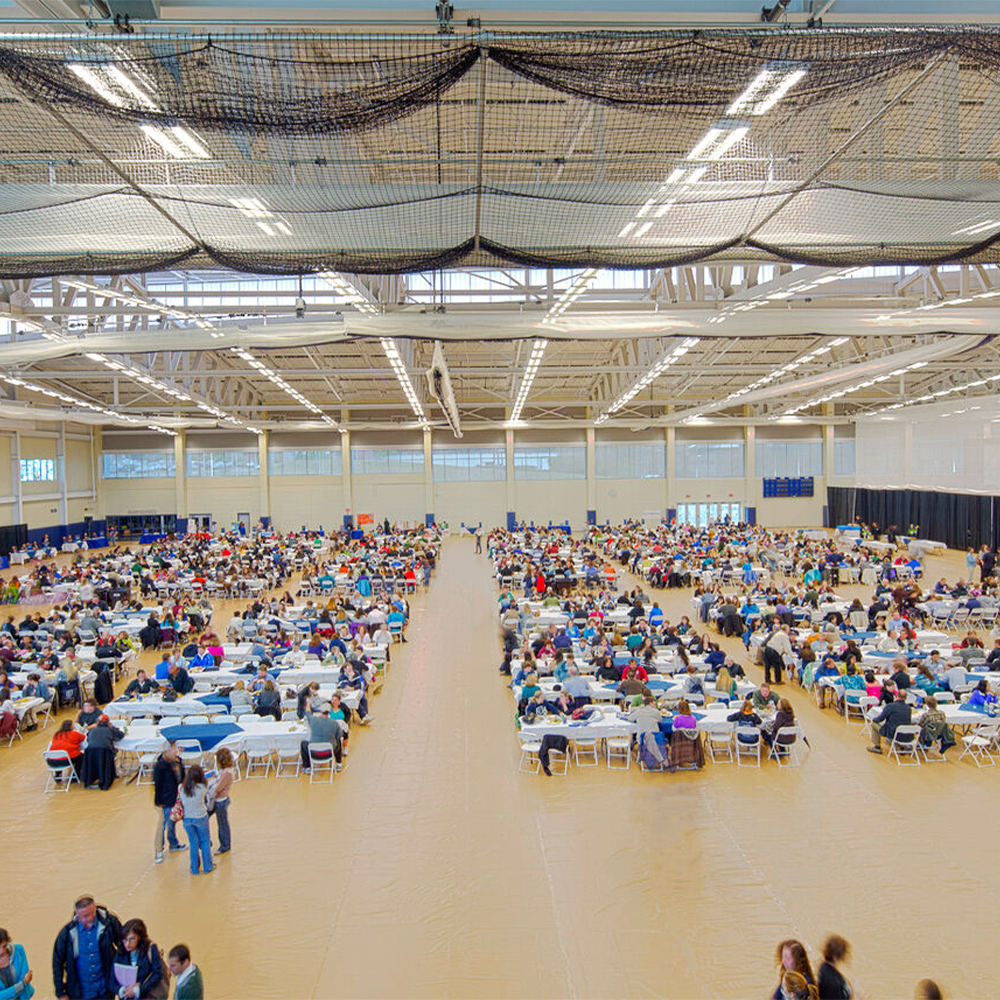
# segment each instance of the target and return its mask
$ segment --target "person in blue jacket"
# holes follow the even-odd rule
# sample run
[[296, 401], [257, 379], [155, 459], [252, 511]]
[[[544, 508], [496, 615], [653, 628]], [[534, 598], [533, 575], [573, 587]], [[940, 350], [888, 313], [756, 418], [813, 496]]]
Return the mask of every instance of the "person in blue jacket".
[[31, 985], [33, 974], [29, 967], [24, 946], [12, 943], [8, 931], [0, 927], [0, 1000], [27, 1000], [34, 995], [34, 989]]

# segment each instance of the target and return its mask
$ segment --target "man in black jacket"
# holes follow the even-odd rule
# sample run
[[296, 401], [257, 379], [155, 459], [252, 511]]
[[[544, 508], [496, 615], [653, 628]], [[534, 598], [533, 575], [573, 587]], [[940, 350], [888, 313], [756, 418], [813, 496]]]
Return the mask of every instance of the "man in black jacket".
[[53, 971], [55, 995], [60, 1000], [87, 1000], [112, 997], [108, 984], [121, 935], [121, 925], [117, 916], [105, 907], [96, 905], [93, 897], [83, 896], [76, 901], [74, 918], [58, 933], [53, 950]]
[[172, 664], [168, 671], [169, 680], [170, 684], [179, 696], [186, 694], [194, 689], [195, 683], [185, 668], [177, 664]]
[[176, 822], [170, 819], [170, 813], [177, 800], [179, 789], [185, 774], [184, 764], [180, 759], [177, 741], [171, 741], [168, 746], [159, 756], [153, 768], [154, 803], [158, 810], [158, 824], [154, 842], [156, 863], [162, 863], [165, 830], [170, 851], [180, 851], [186, 848], [177, 839]]
[[884, 706], [880, 714], [872, 722], [873, 745], [867, 748], [871, 753], [882, 754], [881, 741], [882, 737], [891, 742], [899, 726], [910, 725], [912, 720], [910, 707], [905, 700], [906, 695], [904, 691], [897, 690], [895, 700]]

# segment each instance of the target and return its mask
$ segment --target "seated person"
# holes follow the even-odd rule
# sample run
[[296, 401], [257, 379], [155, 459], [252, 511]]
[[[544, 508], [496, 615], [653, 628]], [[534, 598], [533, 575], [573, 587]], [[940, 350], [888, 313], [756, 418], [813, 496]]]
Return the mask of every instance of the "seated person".
[[920, 720], [920, 742], [923, 747], [930, 748], [936, 740], [940, 740], [940, 753], [944, 754], [956, 741], [943, 713], [938, 707], [936, 699], [932, 696], [928, 696], [925, 703], [926, 709]]
[[997, 695], [991, 692], [988, 682], [985, 678], [981, 678], [970, 695], [968, 702], [970, 706], [984, 709], [988, 706], [995, 706], [997, 703]]
[[189, 668], [201, 670], [212, 670], [216, 669], [215, 657], [210, 654], [204, 645], [198, 645], [196, 654], [191, 659], [188, 663]]
[[89, 729], [96, 725], [102, 714], [92, 699], [84, 700], [82, 709], [78, 715], [76, 722], [77, 726], [85, 730]]
[[777, 707], [779, 700], [778, 695], [772, 691], [769, 684], [766, 681], [760, 685], [758, 690], [754, 691], [751, 697], [753, 707], [756, 712], [767, 711]]
[[179, 696], [187, 694], [194, 689], [195, 682], [190, 676], [185, 668], [175, 663], [171, 665], [168, 678], [169, 684]]
[[[746, 743], [756, 742], [757, 737], [749, 732], [750, 729], [758, 730], [762, 723], [760, 716], [754, 711], [752, 699], [748, 698], [743, 701], [739, 710], [727, 716], [727, 721], [735, 723], [736, 739]], [[741, 728], [745, 731], [740, 733]]]
[[246, 689], [243, 681], [237, 681], [233, 688], [230, 690], [229, 697], [232, 715], [237, 718], [242, 715], [254, 714], [254, 709], [250, 697]]
[[71, 719], [64, 719], [54, 736], [48, 749], [55, 751], [65, 751], [69, 757], [78, 778], [80, 777], [83, 755], [82, 745], [86, 739], [85, 735], [75, 728]]
[[526, 703], [523, 714], [527, 723], [534, 723], [539, 715], [547, 715], [548, 711], [544, 694], [539, 688]]
[[790, 701], [786, 698], [781, 698], [778, 703], [777, 711], [771, 726], [762, 731], [762, 735], [766, 743], [771, 747], [776, 740], [779, 744], [791, 744], [796, 737], [791, 734], [779, 735], [779, 731], [783, 728], [794, 726], [796, 723], [794, 711]]
[[617, 691], [626, 697], [632, 697], [638, 695], [645, 697], [651, 693], [644, 683], [639, 678], [635, 667], [630, 666], [626, 671], [617, 687]]
[[873, 744], [867, 748], [870, 753], [882, 754], [881, 739], [892, 740], [899, 726], [911, 724], [912, 716], [910, 707], [905, 700], [906, 696], [905, 691], [896, 691], [894, 700], [884, 706], [878, 716], [871, 721]]
[[137, 695], [143, 695], [158, 691], [159, 687], [155, 681], [147, 676], [145, 670], [139, 669], [135, 677], [126, 687], [124, 693], [126, 697], [134, 697]]
[[271, 715], [276, 721], [280, 721], [281, 715], [280, 705], [281, 701], [280, 693], [276, 688], [273, 681], [269, 678], [264, 687], [257, 695], [255, 714], [261, 717]]

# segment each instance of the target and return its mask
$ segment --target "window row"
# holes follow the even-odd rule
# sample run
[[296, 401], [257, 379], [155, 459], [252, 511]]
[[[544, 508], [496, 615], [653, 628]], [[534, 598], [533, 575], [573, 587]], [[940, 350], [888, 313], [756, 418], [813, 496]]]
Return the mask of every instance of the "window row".
[[[506, 480], [506, 454], [503, 446], [484, 447], [446, 447], [433, 449], [433, 478], [435, 482], [498, 482]], [[628, 444], [596, 444], [594, 476], [598, 479], [663, 479], [666, 474], [666, 445], [655, 442]], [[545, 480], [581, 480], [586, 478], [586, 447], [582, 445], [525, 446], [514, 447], [514, 479], [520, 481]], [[742, 478], [745, 474], [745, 451], [743, 441], [676, 443], [676, 478]], [[757, 478], [819, 476], [824, 473], [821, 441], [758, 441], [755, 452]], [[268, 472], [274, 476], [341, 476], [342, 456], [339, 448], [273, 449], [268, 454]], [[357, 447], [351, 450], [352, 475], [424, 474], [423, 448]], [[260, 459], [257, 450], [222, 450], [218, 451], [189, 451], [186, 456], [186, 475], [193, 477], [258, 476]], [[174, 452], [107, 452], [103, 454], [103, 477], [109, 479], [172, 477], [176, 475]], [[851, 477], [855, 471], [854, 439], [834, 440], [834, 475]], [[25, 481], [55, 479], [54, 460], [21, 460], [21, 479]]]
[[168, 478], [173, 478], [176, 473], [174, 452], [137, 452], [103, 453], [103, 479]]

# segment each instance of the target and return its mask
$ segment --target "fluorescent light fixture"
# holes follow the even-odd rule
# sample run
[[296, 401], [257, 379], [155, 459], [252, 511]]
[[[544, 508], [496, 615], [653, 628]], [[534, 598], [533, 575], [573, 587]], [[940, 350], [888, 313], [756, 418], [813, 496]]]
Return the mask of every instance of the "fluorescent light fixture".
[[66, 68], [89, 86], [108, 103], [116, 107], [123, 107], [125, 103], [123, 99], [112, 91], [98, 75], [94, 69], [80, 64], [67, 64]]
[[543, 356], [547, 346], [547, 339], [536, 339], [533, 343], [530, 355], [524, 372], [510, 417], [511, 422], [519, 421], [533, 382], [540, 367]]
[[374, 316], [379, 314], [379, 309], [362, 292], [359, 288], [342, 275], [334, 272], [322, 272], [317, 275], [337, 291], [344, 296], [348, 303], [353, 305], [360, 311], [368, 315]]
[[688, 337], [671, 349], [652, 365], [650, 369], [639, 378], [601, 413], [594, 425], [603, 423], [612, 415], [620, 410], [640, 392], [661, 376], [664, 372], [700, 342], [700, 338]]
[[[601, 270], [597, 268], [588, 268], [575, 277], [570, 285], [550, 308], [545, 317], [541, 320], [541, 324], [551, 324], [578, 298], [583, 294]], [[636, 232], [637, 237], [647, 230], [651, 223], [644, 223]], [[628, 229], [636, 223], [630, 223]]]
[[176, 159], [188, 159], [190, 158], [183, 148], [161, 129], [152, 125], [144, 124], [139, 127], [146, 136], [161, 147], [167, 154]]
[[414, 414], [425, 424], [427, 423], [425, 413], [421, 404], [415, 393], [412, 383], [404, 365], [397, 347], [393, 339], [389, 338], [380, 338], [380, 343], [387, 357], [406, 398]]
[[747, 114], [755, 116], [763, 115], [773, 108], [791, 89], [807, 75], [808, 66], [802, 63], [774, 62], [766, 64], [763, 68], [726, 110], [727, 115]]

